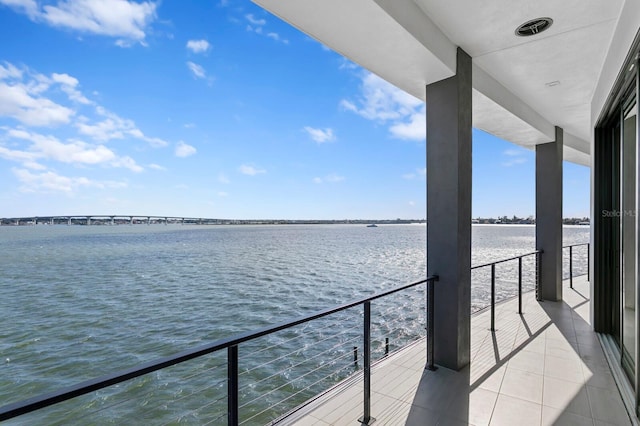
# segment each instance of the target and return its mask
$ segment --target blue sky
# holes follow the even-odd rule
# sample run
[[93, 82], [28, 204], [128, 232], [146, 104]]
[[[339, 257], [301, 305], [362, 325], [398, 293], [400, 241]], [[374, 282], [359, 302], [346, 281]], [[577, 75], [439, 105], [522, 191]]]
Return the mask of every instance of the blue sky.
[[[0, 217], [79, 214], [138, 214], [230, 218], [334, 219], [355, 218], [425, 218], [425, 105], [340, 56], [246, 0], [137, 2], [121, 0], [0, 0], [0, 180]], [[473, 216], [535, 215], [535, 153], [474, 129], [473, 164]], [[589, 215], [589, 168], [564, 163], [564, 217]]]

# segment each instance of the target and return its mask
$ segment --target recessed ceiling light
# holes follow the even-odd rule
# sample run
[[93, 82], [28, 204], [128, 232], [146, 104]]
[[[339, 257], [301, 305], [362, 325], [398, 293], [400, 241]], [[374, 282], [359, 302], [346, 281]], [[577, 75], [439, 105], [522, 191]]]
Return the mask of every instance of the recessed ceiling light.
[[527, 21], [521, 25], [514, 31], [517, 36], [532, 36], [544, 31], [550, 27], [553, 23], [553, 19], [547, 17], [543, 17]]
[[553, 87], [561, 84], [560, 81], [552, 81], [544, 84], [549, 87]]

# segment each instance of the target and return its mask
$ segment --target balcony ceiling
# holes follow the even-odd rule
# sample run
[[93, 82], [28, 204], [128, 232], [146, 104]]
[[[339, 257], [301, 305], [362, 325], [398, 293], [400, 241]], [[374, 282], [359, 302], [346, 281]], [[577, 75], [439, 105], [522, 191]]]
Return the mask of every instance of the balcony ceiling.
[[[424, 100], [426, 85], [451, 76], [455, 73], [455, 52], [458, 45], [473, 58], [473, 126], [527, 148], [554, 140], [554, 125], [565, 130], [565, 160], [588, 165], [592, 123], [591, 103], [625, 0], [539, 0], [534, 2], [522, 0], [495, 0], [488, 2], [468, 0], [253, 0], [258, 4], [339, 53], [411, 94]], [[524, 22], [539, 17], [550, 17], [555, 21], [547, 31], [530, 37], [517, 37], [514, 30]]]

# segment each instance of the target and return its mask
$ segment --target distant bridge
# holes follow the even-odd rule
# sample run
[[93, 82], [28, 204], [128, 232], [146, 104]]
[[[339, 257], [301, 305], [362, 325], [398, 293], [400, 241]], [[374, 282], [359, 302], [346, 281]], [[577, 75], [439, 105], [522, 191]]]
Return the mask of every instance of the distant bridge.
[[231, 224], [236, 221], [221, 219], [182, 217], [160, 216], [130, 215], [74, 215], [72, 216], [41, 216], [0, 218], [0, 225], [12, 225], [16, 226], [25, 225], [117, 225], [127, 224], [129, 225], [140, 224], [159, 224], [208, 225]]
[[347, 224], [397, 224], [426, 223], [426, 219], [352, 219], [328, 220], [306, 219], [302, 220], [280, 219], [233, 219], [182, 217], [143, 215], [68, 215], [64, 216], [36, 216], [0, 218], [0, 225], [5, 226], [50, 225], [125, 225], [144, 224], [149, 225], [154, 224], [211, 225], [286, 225]]

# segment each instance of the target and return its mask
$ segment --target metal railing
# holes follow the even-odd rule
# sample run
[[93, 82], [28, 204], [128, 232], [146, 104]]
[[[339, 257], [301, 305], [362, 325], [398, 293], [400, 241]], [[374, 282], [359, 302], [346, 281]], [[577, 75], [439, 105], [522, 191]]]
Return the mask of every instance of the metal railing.
[[424, 280], [395, 288], [369, 297], [363, 298], [290, 321], [279, 324], [221, 339], [199, 347], [185, 350], [176, 354], [139, 365], [135, 367], [82, 382], [64, 389], [23, 400], [0, 407], [0, 421], [7, 420], [112, 386], [213, 353], [226, 350], [227, 354], [227, 424], [232, 425], [240, 424], [239, 401], [239, 359], [238, 350], [239, 346], [265, 336], [341, 312], [351, 308], [363, 306], [364, 310], [363, 329], [363, 372], [364, 378], [363, 401], [363, 416], [358, 420], [363, 424], [369, 424], [374, 420], [371, 413], [371, 302], [413, 287], [423, 284], [427, 285], [426, 294], [427, 368], [434, 369], [433, 318], [434, 294], [434, 283], [439, 280], [437, 275], [428, 277]]
[[535, 256], [535, 281], [536, 299], [541, 301], [539, 288], [540, 284], [540, 273], [539, 273], [541, 261], [540, 256], [543, 252], [542, 250], [536, 250], [536, 251], [496, 261], [474, 266], [470, 270], [474, 270], [487, 267], [491, 267], [491, 300], [490, 304], [491, 314], [490, 316], [491, 320], [490, 330], [495, 332], [495, 319], [496, 291], [495, 287], [496, 281], [496, 265], [507, 262], [517, 260], [518, 262], [518, 314], [522, 314], [522, 259], [529, 256]]
[[[438, 276], [431, 276], [424, 280], [402, 286], [368, 297], [360, 299], [287, 322], [223, 339], [125, 370], [83, 382], [61, 390], [20, 401], [0, 407], [0, 421], [7, 420], [29, 413], [103, 389], [173, 366], [214, 353], [223, 353], [226, 349], [226, 397], [227, 401], [226, 416], [228, 425], [240, 425], [240, 411], [241, 407], [239, 395], [240, 388], [239, 378], [243, 373], [240, 368], [239, 346], [265, 336], [341, 312], [354, 307], [363, 307], [362, 337], [363, 345], [361, 356], [363, 383], [363, 416], [358, 420], [364, 424], [369, 424], [374, 420], [371, 411], [371, 302], [426, 283], [425, 317], [426, 329], [427, 370], [434, 370], [434, 283], [438, 280]], [[540, 270], [542, 249], [532, 252], [475, 266], [470, 269], [490, 268], [491, 276], [491, 330], [495, 332], [496, 276], [496, 265], [517, 260], [518, 268], [518, 313], [522, 315], [523, 273], [523, 259], [531, 256], [535, 256], [535, 281], [536, 299], [540, 300]], [[581, 243], [562, 247], [569, 250], [569, 281], [573, 289], [573, 261], [574, 247], [587, 246], [587, 259], [590, 248], [589, 243]], [[357, 347], [353, 347], [354, 366], [358, 369], [358, 358]], [[384, 345], [385, 357], [389, 352], [389, 340], [385, 338]], [[587, 261], [587, 275], [590, 267]]]
[[590, 250], [590, 243], [581, 243], [578, 244], [569, 245], [561, 247], [564, 249], [569, 248], [569, 276], [570, 288], [574, 289], [573, 288], [573, 276], [574, 278], [573, 269], [573, 257], [574, 247], [587, 246], [587, 260], [586, 262], [587, 270], [586, 274], [589, 278], [590, 268], [589, 264]]

